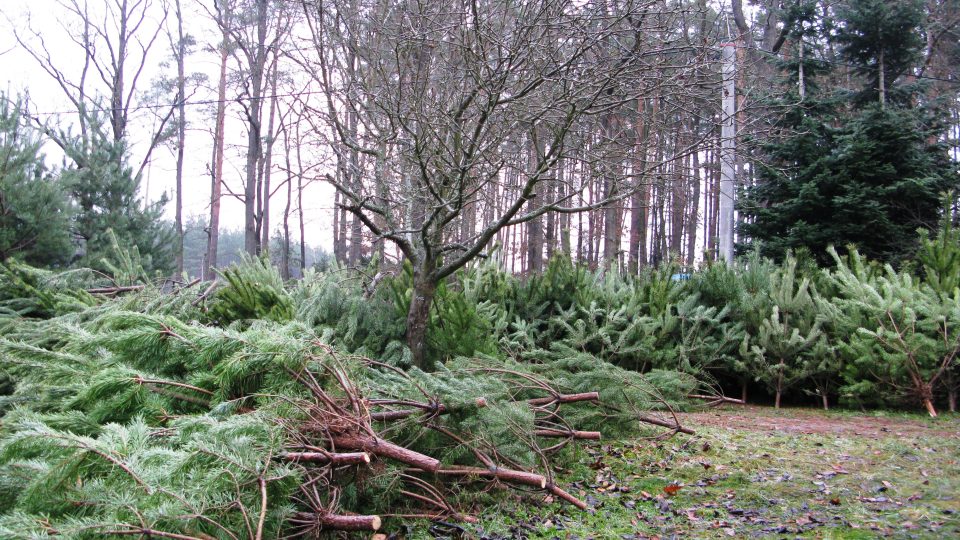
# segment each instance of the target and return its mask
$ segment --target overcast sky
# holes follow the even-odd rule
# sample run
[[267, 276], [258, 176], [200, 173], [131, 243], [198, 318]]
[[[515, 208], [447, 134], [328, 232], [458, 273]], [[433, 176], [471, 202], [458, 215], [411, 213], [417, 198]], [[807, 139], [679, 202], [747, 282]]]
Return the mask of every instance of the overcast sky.
[[[18, 46], [10, 27], [11, 23], [24, 35], [30, 35], [31, 28], [41, 35], [51, 53], [53, 61], [67, 76], [78, 78], [83, 57], [81, 48], [70, 39], [67, 30], [77, 24], [59, 4], [60, 0], [1, 0], [0, 5], [0, 66], [6, 80], [3, 90], [10, 95], [29, 93], [32, 110], [51, 125], [64, 127], [76, 124], [76, 113], [60, 88], [32, 57]], [[186, 108], [190, 127], [187, 136], [183, 188], [184, 216], [208, 215], [211, 185], [208, 170], [212, 152], [212, 104], [196, 104]], [[219, 55], [206, 50], [218, 39], [215, 27], [200, 10], [196, 0], [184, 0], [185, 31], [194, 36], [198, 43], [197, 51], [188, 60], [188, 71], [205, 73], [209, 80], [189, 101], [198, 102], [216, 99], [216, 83], [219, 73]], [[304, 199], [307, 243], [332, 251], [331, 211], [334, 190], [326, 183], [314, 182], [307, 188]], [[157, 148], [141, 183], [142, 195], [154, 201], [165, 192], [172, 197], [175, 184], [175, 153], [171, 145]], [[226, 184], [234, 192], [242, 192], [242, 185], [246, 131], [233, 110], [227, 121], [227, 161], [224, 168]], [[146, 142], [156, 126], [156, 116], [149, 108], [131, 113], [131, 163], [139, 164], [146, 149]], [[162, 63], [170, 59], [169, 44], [165, 36], [160, 36], [150, 52], [147, 65], [138, 83], [138, 95], [144, 96], [152, 84], [163, 72]], [[243, 228], [243, 204], [236, 198], [225, 196], [222, 203], [221, 228]], [[280, 226], [287, 193], [282, 188], [271, 201], [271, 230]], [[176, 96], [170, 95], [147, 101], [135, 98], [137, 105], [154, 106], [172, 102]], [[49, 144], [46, 148], [49, 163], [59, 165], [63, 159], [56, 146]], [[272, 181], [275, 188], [286, 176], [275, 168]], [[282, 142], [275, 145], [275, 165], [282, 161]], [[90, 0], [90, 10], [101, 9], [107, 0]], [[160, 0], [153, 0], [155, 17], [161, 17]], [[174, 208], [172, 203], [166, 207], [167, 216], [173, 220]], [[296, 217], [291, 215], [293, 231]]]

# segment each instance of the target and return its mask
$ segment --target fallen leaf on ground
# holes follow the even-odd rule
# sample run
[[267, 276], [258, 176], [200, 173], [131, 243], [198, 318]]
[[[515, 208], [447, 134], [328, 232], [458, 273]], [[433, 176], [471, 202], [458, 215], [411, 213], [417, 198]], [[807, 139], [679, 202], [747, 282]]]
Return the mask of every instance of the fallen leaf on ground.
[[677, 484], [669, 484], [662, 489], [667, 495], [672, 496], [677, 494], [681, 490], [681, 486]]

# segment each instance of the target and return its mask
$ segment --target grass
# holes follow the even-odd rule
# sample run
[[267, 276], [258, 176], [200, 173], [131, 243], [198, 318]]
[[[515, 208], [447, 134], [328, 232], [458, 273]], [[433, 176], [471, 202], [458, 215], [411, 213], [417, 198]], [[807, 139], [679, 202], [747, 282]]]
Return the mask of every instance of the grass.
[[[611, 442], [579, 449], [578, 464], [560, 474], [558, 482], [591, 506], [586, 512], [535, 494], [522, 503], [513, 498], [502, 498], [495, 512], [487, 512], [477, 525], [458, 527], [436, 526], [413, 537], [518, 538], [543, 539], [566, 538], [671, 538], [793, 537], [853, 539], [882, 537], [923, 538], [960, 537], [960, 419], [955, 415], [934, 420], [902, 414], [880, 416], [807, 410], [729, 409], [716, 414], [689, 415], [683, 420], [699, 433], [663, 441], [645, 440]], [[726, 416], [736, 416], [735, 421], [725, 422]]]

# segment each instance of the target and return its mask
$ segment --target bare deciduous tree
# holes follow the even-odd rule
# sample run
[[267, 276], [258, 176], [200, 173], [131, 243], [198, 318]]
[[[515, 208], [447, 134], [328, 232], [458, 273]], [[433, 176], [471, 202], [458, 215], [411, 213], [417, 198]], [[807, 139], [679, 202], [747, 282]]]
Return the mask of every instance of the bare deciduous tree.
[[[549, 212], [569, 213], [605, 207], [631, 196], [631, 189], [607, 190], [583, 204], [570, 204], [581, 190], [574, 185], [560, 190], [558, 165], [564, 158], [583, 159], [583, 154], [567, 151], [577, 126], [637, 100], [659, 84], [647, 75], [696, 55], [679, 55], [688, 45], [672, 39], [648, 40], [647, 34], [661, 35], [670, 8], [660, 1], [627, 1], [608, 6], [562, 0], [518, 1], [492, 0], [464, 3], [447, 0], [431, 2], [334, 0], [304, 4], [316, 56], [302, 55], [300, 61], [321, 87], [327, 104], [314, 110], [341, 163], [352, 163], [352, 152], [379, 166], [363, 169], [361, 178], [348, 182], [341, 176], [327, 176], [340, 193], [342, 205], [377, 238], [391, 241], [413, 268], [414, 288], [407, 319], [407, 341], [416, 364], [424, 366], [428, 315], [439, 282], [480, 255], [500, 231], [535, 220]], [[474, 231], [460, 226], [459, 218], [471, 207], [486, 218]], [[601, 153], [609, 139], [594, 140], [587, 152]], [[551, 190], [563, 196], [543, 197]]]

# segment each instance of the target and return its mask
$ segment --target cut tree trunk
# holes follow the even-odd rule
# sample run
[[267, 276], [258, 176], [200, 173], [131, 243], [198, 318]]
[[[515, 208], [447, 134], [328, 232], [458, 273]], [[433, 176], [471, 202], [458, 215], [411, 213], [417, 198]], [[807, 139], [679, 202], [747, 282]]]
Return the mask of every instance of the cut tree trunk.
[[528, 400], [529, 405], [540, 406], [555, 403], [569, 403], [583, 401], [599, 401], [600, 397], [598, 392], [585, 392], [587, 393], [567, 394], [562, 394], [555, 396], [540, 398], [536, 398]]
[[641, 416], [637, 418], [641, 422], [668, 428], [672, 430], [690, 435], [695, 435], [694, 431], [677, 424], [672, 424], [668, 422], [645, 416]]
[[533, 486], [542, 489], [546, 488], [547, 482], [545, 477], [538, 474], [502, 468], [490, 468], [458, 466], [434, 470], [433, 473], [443, 476], [460, 476], [493, 479], [511, 483]]

